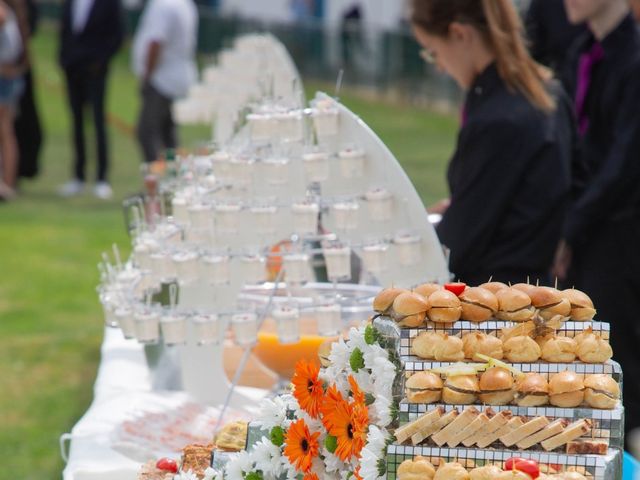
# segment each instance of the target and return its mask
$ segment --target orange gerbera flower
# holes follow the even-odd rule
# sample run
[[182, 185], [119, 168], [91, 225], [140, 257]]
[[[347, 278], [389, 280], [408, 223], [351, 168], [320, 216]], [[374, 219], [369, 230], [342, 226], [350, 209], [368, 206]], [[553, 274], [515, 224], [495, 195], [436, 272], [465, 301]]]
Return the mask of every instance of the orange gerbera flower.
[[330, 420], [331, 415], [335, 412], [337, 404], [345, 401], [342, 395], [335, 385], [331, 385], [327, 390], [320, 407], [320, 412], [323, 424], [326, 430], [330, 430], [331, 425]]
[[348, 378], [353, 399], [356, 403], [365, 404], [365, 393], [361, 390], [359, 385], [354, 377], [351, 374]]
[[318, 455], [319, 447], [318, 438], [320, 434], [319, 432], [311, 434], [304, 420], [301, 419], [291, 424], [285, 437], [285, 447], [283, 452], [293, 466], [299, 471], [308, 473], [312, 465], [313, 459]]
[[315, 419], [319, 414], [319, 409], [323, 399], [323, 385], [319, 378], [319, 366], [313, 363], [300, 360], [296, 365], [295, 372], [292, 381], [294, 388], [293, 394], [302, 409]]
[[367, 433], [369, 424], [368, 413], [368, 409], [364, 404], [358, 403], [354, 403], [350, 404], [345, 401], [337, 403], [334, 411], [327, 417], [328, 430], [329, 434], [337, 438], [337, 446], [335, 455], [343, 461], [348, 461], [354, 456], [358, 458], [366, 442]]
[[307, 473], [303, 476], [303, 480], [319, 480], [319, 478], [317, 474], [310, 472], [312, 473]]

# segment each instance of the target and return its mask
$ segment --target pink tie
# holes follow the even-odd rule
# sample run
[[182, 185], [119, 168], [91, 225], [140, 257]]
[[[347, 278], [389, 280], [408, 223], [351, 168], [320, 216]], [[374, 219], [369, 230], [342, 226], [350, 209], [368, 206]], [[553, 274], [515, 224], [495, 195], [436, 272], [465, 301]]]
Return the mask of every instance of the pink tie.
[[591, 82], [591, 77], [594, 66], [600, 62], [604, 57], [604, 50], [600, 43], [595, 43], [590, 51], [586, 52], [580, 56], [578, 72], [578, 82], [576, 92], [575, 104], [578, 123], [578, 131], [581, 136], [585, 135], [589, 126], [589, 119], [585, 107], [586, 100]]

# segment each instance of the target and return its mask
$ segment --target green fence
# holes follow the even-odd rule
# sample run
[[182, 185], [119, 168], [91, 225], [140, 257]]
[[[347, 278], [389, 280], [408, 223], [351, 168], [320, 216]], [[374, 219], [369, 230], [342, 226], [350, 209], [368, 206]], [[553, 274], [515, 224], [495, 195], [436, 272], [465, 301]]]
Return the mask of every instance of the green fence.
[[[421, 60], [418, 47], [407, 28], [400, 26], [396, 31], [363, 31], [357, 28], [343, 29], [330, 29], [319, 23], [307, 22], [300, 24], [280, 24], [218, 15], [214, 9], [200, 8], [199, 50], [205, 57], [213, 56], [222, 49], [231, 45], [235, 37], [243, 33], [268, 32], [275, 36], [287, 47], [303, 78], [330, 82], [334, 82], [340, 69], [344, 69], [344, 81], [347, 85], [366, 88], [370, 91], [384, 95], [390, 93], [413, 101], [438, 102], [444, 107], [457, 105], [460, 95], [455, 85]], [[60, 13], [60, 2], [49, 0], [40, 3], [43, 17], [56, 20]], [[130, 33], [134, 32], [140, 16], [140, 11], [127, 11], [127, 26]]]

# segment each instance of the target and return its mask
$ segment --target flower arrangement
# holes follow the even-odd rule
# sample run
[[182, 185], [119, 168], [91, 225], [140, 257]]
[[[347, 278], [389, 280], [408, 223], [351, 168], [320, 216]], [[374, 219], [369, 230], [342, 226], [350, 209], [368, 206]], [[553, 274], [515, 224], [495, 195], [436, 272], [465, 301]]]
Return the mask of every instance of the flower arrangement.
[[311, 362], [301, 361], [297, 364], [292, 381], [292, 393], [262, 401], [258, 422], [266, 433], [251, 451], [241, 452], [229, 461], [224, 471], [226, 480], [266, 480], [303, 478], [301, 480], [376, 480], [385, 476], [386, 470], [386, 449], [392, 437], [387, 430], [398, 411], [393, 399], [393, 385], [400, 365], [382, 345], [382, 340], [377, 330], [371, 325], [350, 329], [347, 339], [341, 339], [334, 343], [329, 357], [330, 365], [323, 369]]

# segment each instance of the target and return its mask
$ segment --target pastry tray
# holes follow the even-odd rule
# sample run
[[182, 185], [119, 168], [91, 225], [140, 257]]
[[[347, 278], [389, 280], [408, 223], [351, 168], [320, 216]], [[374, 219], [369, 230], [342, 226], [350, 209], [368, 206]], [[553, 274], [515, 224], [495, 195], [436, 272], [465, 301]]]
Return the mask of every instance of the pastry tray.
[[514, 456], [536, 460], [540, 465], [551, 465], [560, 471], [572, 468], [578, 471], [591, 480], [620, 480], [622, 476], [622, 450], [611, 447], [606, 455], [570, 455], [561, 453], [530, 451], [520, 451], [489, 449], [459, 448], [442, 448], [426, 446], [409, 446], [393, 444], [388, 447], [387, 456], [387, 480], [397, 480], [396, 472], [399, 465], [404, 461], [419, 456], [425, 457], [436, 466], [442, 461], [448, 462], [457, 461], [469, 470], [473, 468], [491, 464], [502, 466], [503, 462]]
[[[544, 375], [552, 374], [568, 370], [584, 375], [593, 374], [609, 374], [620, 384], [622, 380], [622, 370], [620, 365], [612, 360], [602, 364], [587, 364], [579, 362], [565, 363], [550, 363], [541, 361], [530, 363], [517, 363], [505, 362], [524, 373], [531, 372], [536, 372]], [[456, 362], [438, 362], [430, 360], [426, 360], [415, 356], [401, 356], [404, 371], [410, 373], [431, 370], [435, 368], [446, 367], [454, 364]]]
[[[501, 406], [473, 405], [480, 411], [490, 408], [496, 412], [508, 410], [512, 412], [513, 416], [534, 417], [545, 416], [551, 421], [563, 418], [570, 422], [582, 419], [590, 419], [594, 422], [593, 433], [584, 438], [595, 438], [608, 441], [610, 446], [622, 448], [624, 435], [624, 409], [620, 403], [614, 410], [603, 410], [587, 408], [560, 408], [551, 406], [537, 407], [520, 407], [511, 405]], [[439, 406], [448, 412], [456, 408], [461, 412], [470, 405], [426, 404], [414, 404], [404, 401], [399, 404], [399, 417], [400, 426], [415, 420], [423, 414], [434, 409]]]
[[[431, 331], [435, 330], [447, 333], [451, 335], [462, 335], [473, 332], [490, 333], [498, 332], [505, 328], [512, 327], [523, 324], [521, 323], [497, 320], [491, 320], [479, 323], [461, 320], [451, 324], [439, 324], [428, 321], [426, 327], [412, 328], [401, 328], [401, 338], [412, 338], [424, 331]], [[597, 321], [581, 322], [569, 320], [563, 323], [562, 325], [556, 332], [561, 335], [571, 337], [583, 332], [587, 328], [591, 327], [594, 333], [600, 334], [605, 339], [609, 339], [610, 327], [610, 323]]]

